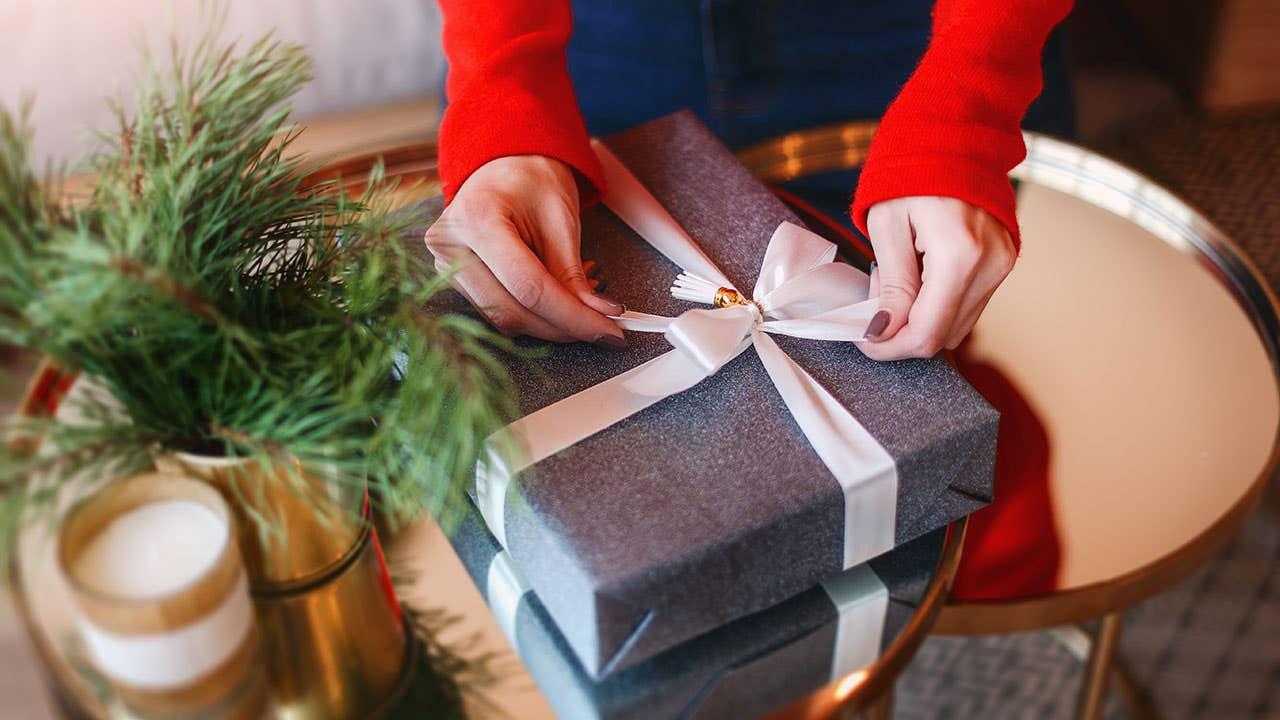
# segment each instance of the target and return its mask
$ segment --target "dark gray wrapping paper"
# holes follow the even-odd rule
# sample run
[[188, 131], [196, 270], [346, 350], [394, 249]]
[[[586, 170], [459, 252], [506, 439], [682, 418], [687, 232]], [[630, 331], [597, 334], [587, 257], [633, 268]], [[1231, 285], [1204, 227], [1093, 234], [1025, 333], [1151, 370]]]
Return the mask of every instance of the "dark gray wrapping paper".
[[[832, 662], [838, 613], [825, 590], [815, 587], [774, 607], [736, 621], [599, 681], [589, 677], [535, 593], [521, 595], [509, 628], [519, 655], [557, 715], [568, 720], [661, 720], [665, 718], [749, 718], [770, 712], [827, 685], [832, 679]], [[899, 547], [868, 564], [888, 590], [889, 601], [881, 636], [881, 648], [887, 648], [911, 619], [930, 582], [945, 538], [945, 530], [940, 529]], [[490, 566], [501, 549], [474, 508], [451, 538], [456, 552], [488, 602]]]
[[[592, 678], [619, 671], [700, 634], [798, 595], [843, 568], [844, 500], [840, 486], [800, 432], [754, 351], [747, 351], [691, 390], [663, 400], [522, 473], [507, 496], [504, 525], [510, 554]], [[941, 358], [877, 364], [850, 344], [774, 336], [781, 348], [835, 396], [893, 457], [899, 473], [894, 538], [899, 545], [972, 512], [991, 500], [997, 413]], [[739, 288], [752, 288], [769, 238], [782, 221], [801, 222], [691, 114], [679, 112], [605, 139], [606, 143]], [[600, 204], [583, 212], [582, 257], [596, 261], [609, 293], [632, 309], [671, 317], [698, 306], [670, 297], [669, 288], [679, 270]], [[619, 351], [586, 344], [548, 345], [537, 360], [512, 359], [509, 364], [519, 390], [521, 411], [526, 414], [619, 374], [671, 349], [661, 334], [628, 333], [629, 349]]]

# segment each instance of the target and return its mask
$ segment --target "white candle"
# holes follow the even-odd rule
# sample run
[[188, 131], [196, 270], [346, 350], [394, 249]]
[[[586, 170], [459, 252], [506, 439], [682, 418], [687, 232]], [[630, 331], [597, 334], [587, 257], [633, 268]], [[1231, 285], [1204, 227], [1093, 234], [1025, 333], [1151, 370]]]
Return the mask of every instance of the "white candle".
[[78, 603], [76, 622], [87, 657], [117, 690], [131, 717], [222, 715], [221, 702], [240, 707], [263, 702], [265, 683], [248, 683], [249, 673], [260, 672], [253, 611], [246, 575], [238, 555], [234, 521], [224, 499], [210, 485], [173, 474], [148, 473], [113, 481], [67, 516], [59, 535], [59, 561]]
[[168, 499], [147, 503], [115, 517], [86, 547], [74, 564], [74, 574], [86, 587], [98, 592], [120, 598], [143, 599], [160, 597], [180, 589], [201, 577], [213, 567], [228, 540], [229, 523], [204, 504], [188, 500]]

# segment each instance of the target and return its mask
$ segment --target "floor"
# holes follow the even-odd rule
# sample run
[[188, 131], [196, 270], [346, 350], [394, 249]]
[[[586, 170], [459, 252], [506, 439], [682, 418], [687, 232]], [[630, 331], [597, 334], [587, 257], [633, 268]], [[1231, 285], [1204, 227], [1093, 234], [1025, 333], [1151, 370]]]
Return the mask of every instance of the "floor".
[[[1168, 592], [1130, 610], [1121, 637], [1121, 655], [1157, 710], [1167, 720], [1280, 718], [1280, 583], [1275, 568], [1280, 565], [1280, 522], [1277, 515], [1265, 509], [1253, 518], [1244, 531], [1214, 563]], [[929, 638], [897, 685], [895, 717], [901, 720], [943, 720], [967, 718], [1049, 720], [1073, 717], [1075, 694], [1082, 678], [1082, 664], [1048, 632], [984, 638]], [[1113, 691], [1107, 714], [1108, 720], [1132, 717]]]
[[[1172, 720], [1198, 718], [1231, 719], [1280, 718], [1280, 528], [1280, 502], [1270, 502], [1215, 562], [1163, 595], [1137, 606], [1127, 616], [1120, 649], [1132, 672], [1161, 713]], [[1146, 173], [1203, 210], [1240, 243], [1276, 287], [1280, 287], [1280, 157], [1280, 113], [1228, 119], [1205, 118], [1184, 110], [1175, 93], [1153, 73], [1138, 66], [1085, 69], [1078, 78], [1083, 142]], [[973, 639], [935, 638], [927, 641], [897, 686], [896, 717], [906, 720], [961, 718], [1071, 718], [1082, 665], [1048, 632], [1014, 636]], [[53, 717], [5, 594], [0, 597], [0, 715], [17, 720]], [[0, 350], [0, 412], [8, 412], [23, 383], [27, 359]], [[1113, 719], [1130, 717], [1113, 694], [1107, 716]]]

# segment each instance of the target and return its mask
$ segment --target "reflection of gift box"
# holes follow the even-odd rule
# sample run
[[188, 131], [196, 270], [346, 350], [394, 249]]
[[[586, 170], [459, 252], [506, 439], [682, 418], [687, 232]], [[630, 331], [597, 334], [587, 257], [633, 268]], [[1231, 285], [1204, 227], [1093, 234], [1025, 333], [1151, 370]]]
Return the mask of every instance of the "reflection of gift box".
[[894, 640], [910, 620], [931, 578], [946, 532], [940, 529], [848, 571], [776, 606], [738, 620], [599, 681], [589, 678], [540, 602], [510, 563], [510, 558], [484, 526], [478, 512], [472, 511], [450, 541], [493, 611], [504, 632], [559, 717], [576, 719], [746, 718], [769, 712], [869, 665]]
[[[849, 445], [865, 455], [833, 463], [820, 454], [792, 408], [795, 392], [784, 403], [773, 364], [764, 365], [760, 348], [751, 345], [709, 377], [537, 461], [505, 490], [481, 472], [476, 492], [486, 520], [592, 677], [606, 676], [703, 633], [812, 589], [822, 580], [969, 513], [990, 501], [997, 414], [941, 359], [883, 364], [867, 360], [852, 344], [770, 333], [802, 396], [831, 394], [807, 415], [822, 421], [844, 419], [826, 444]], [[684, 229], [737, 289], [755, 288], [767, 245], [782, 222], [798, 220], [689, 113], [660, 119], [609, 138], [605, 143]], [[673, 349], [658, 333], [628, 333], [631, 348], [621, 351], [586, 345], [542, 345], [542, 355], [509, 363], [520, 392], [520, 406], [539, 433], [573, 437], [572, 425], [618, 398], [593, 401], [545, 422], [547, 407], [608, 382]], [[673, 317], [703, 306], [673, 297], [669, 289], [679, 269], [602, 205], [583, 213], [583, 258], [595, 260], [609, 293], [633, 310]], [[866, 276], [843, 265], [847, 287], [865, 291]], [[826, 242], [793, 227], [787, 232], [803, 248]], [[617, 208], [617, 191], [627, 183], [612, 182], [609, 203]], [[724, 315], [751, 310], [742, 304]]]

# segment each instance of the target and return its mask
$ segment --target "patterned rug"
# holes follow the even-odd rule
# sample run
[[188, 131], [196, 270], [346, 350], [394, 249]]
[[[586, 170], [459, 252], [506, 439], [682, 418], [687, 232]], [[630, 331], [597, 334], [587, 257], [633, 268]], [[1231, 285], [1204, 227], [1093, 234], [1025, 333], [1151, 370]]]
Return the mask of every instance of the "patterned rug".
[[[1280, 567], [1280, 523], [1272, 512], [1263, 509], [1213, 564], [1164, 594], [1135, 607], [1128, 613], [1121, 635], [1121, 655], [1159, 713], [1170, 720], [1280, 718], [1280, 581], [1275, 568]], [[1076, 695], [1082, 681], [1082, 663], [1048, 632], [984, 638], [929, 638], [897, 685], [895, 717], [901, 720], [941, 720], [983, 718], [988, 720], [1063, 719], [1074, 717]], [[1108, 720], [1130, 718], [1113, 687], [1108, 706]]]

